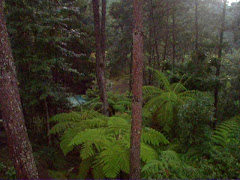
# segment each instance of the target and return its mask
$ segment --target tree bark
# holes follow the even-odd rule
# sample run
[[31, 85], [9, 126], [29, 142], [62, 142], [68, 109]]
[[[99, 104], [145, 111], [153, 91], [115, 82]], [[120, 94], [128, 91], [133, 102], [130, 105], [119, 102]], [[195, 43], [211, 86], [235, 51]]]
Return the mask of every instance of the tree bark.
[[50, 125], [49, 118], [50, 120], [48, 105], [47, 99], [46, 97], [44, 101], [46, 116], [46, 125], [47, 131], [48, 145], [51, 145], [52, 144], [51, 140], [51, 136], [49, 135], [50, 129]]
[[199, 18], [198, 11], [199, 1], [197, 0], [195, 0], [195, 49], [197, 57], [196, 62], [197, 66], [199, 63], [199, 27], [198, 29], [199, 25]]
[[142, 119], [142, 95], [143, 73], [143, 19], [142, 11], [143, 1], [141, 0], [134, 0], [133, 3], [134, 10], [133, 11], [134, 20], [133, 41], [133, 83], [132, 90], [133, 94], [132, 105], [132, 115], [131, 132], [131, 136], [130, 159], [130, 178], [133, 179], [140, 179], [141, 170], [140, 163], [140, 141], [141, 137]]
[[196, 52], [198, 52], [199, 42], [199, 38], [198, 23], [198, 7], [199, 3], [198, 0], [195, 0], [195, 48]]
[[106, 19], [106, 0], [102, 0], [102, 12], [101, 23], [100, 28], [101, 26], [101, 44], [102, 56], [104, 64], [104, 69], [105, 71], [106, 59], [106, 53], [105, 55], [106, 49], [106, 43], [105, 45], [106, 37], [105, 33]]
[[132, 68], [133, 64], [133, 41], [132, 39], [131, 51], [131, 55], [129, 64], [130, 66], [129, 65], [130, 69], [129, 68], [130, 72], [128, 73], [130, 73], [129, 80], [129, 92], [132, 92], [132, 78], [133, 74], [132, 76], [133, 72]]
[[[109, 110], [108, 99], [106, 89], [105, 71], [104, 59], [103, 58], [101, 44], [102, 40], [101, 39], [102, 34], [99, 11], [99, 1], [97, 0], [92, 0], [94, 17], [95, 36], [96, 42], [96, 73], [98, 85], [99, 87], [101, 100], [103, 104], [103, 115], [104, 113], [107, 117], [109, 115], [108, 108]], [[105, 55], [105, 52], [104, 53]]]
[[[152, 19], [153, 15], [152, 12], [153, 14], [152, 9], [152, 5], [151, 1], [148, 1], [149, 9], [149, 47], [148, 49], [149, 53], [148, 66], [151, 67], [152, 67], [152, 63], [153, 51], [152, 39], [152, 35], [153, 27], [152, 29], [153, 24]], [[152, 75], [151, 71], [148, 71], [148, 85], [151, 85], [152, 83]]]
[[166, 28], [166, 35], [164, 49], [163, 57], [163, 61], [167, 60], [166, 59], [168, 46], [169, 31], [169, 6], [168, 1], [166, 7], [167, 5], [167, 13]]
[[7, 135], [9, 151], [17, 174], [17, 179], [34, 179], [38, 178], [38, 174], [32, 152], [32, 148], [28, 137], [27, 130], [25, 126], [24, 118], [21, 105], [20, 97], [18, 88], [16, 75], [16, 71], [9, 41], [4, 13], [3, 4], [3, 0], [0, 0], [0, 92], [1, 90], [0, 98], [0, 102], [2, 110], [3, 120], [3, 124]]
[[173, 3], [172, 18], [172, 39], [173, 37], [172, 48], [173, 52], [172, 57], [172, 66], [173, 68], [175, 64], [176, 52], [176, 32], [175, 30], [176, 26], [175, 22], [176, 24], [175, 19], [175, 13], [176, 9], [175, 11], [176, 6], [174, 1]]
[[[219, 46], [218, 53], [218, 60], [216, 68], [216, 79], [218, 79], [220, 75], [221, 64], [223, 43], [223, 39], [225, 28], [226, 9], [227, 5], [227, 0], [224, 0], [224, 4], [222, 18], [222, 22], [220, 32]], [[215, 88], [214, 97], [215, 115], [216, 120], [218, 117], [218, 107], [219, 91], [219, 83], [217, 83]]]
[[154, 13], [153, 4], [153, 0], [150, 0], [151, 4], [151, 11], [150, 11], [152, 19], [153, 27], [154, 42], [155, 47], [156, 59], [158, 65], [160, 68], [160, 57], [158, 49], [158, 42], [157, 38], [159, 37], [157, 37], [156, 24], [154, 18]]

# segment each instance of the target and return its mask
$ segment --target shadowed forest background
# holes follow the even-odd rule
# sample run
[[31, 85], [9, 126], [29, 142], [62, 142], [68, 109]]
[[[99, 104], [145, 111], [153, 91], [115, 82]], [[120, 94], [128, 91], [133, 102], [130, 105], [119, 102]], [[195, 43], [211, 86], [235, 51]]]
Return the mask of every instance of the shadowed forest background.
[[[135, 27], [141, 27], [141, 21], [134, 21], [134, 4], [136, 0], [5, 0], [2, 4], [0, 11], [5, 13], [7, 29], [11, 50], [16, 68], [17, 80], [25, 123], [38, 173], [40, 178], [62, 179], [87, 178], [102, 179], [111, 178], [126, 179], [133, 176], [130, 170], [135, 161], [132, 158], [134, 137], [132, 118], [142, 116], [141, 136], [139, 140], [140, 153], [141, 179], [194, 179], [201, 178], [240, 179], [240, 48], [240, 2], [229, 3], [225, 0], [148, 0], [142, 1], [142, 25], [142, 31]], [[4, 117], [1, 112], [0, 121], [0, 179], [11, 179], [25, 176], [17, 176], [18, 168], [12, 161], [8, 143], [9, 139], [3, 125]], [[143, 76], [138, 76], [138, 81], [134, 70], [141, 62], [135, 64], [134, 55], [141, 46], [138, 36], [143, 37], [142, 52]], [[133, 95], [138, 90], [137, 85], [142, 87], [143, 97]], [[4, 48], [0, 46], [0, 66], [4, 52]], [[142, 104], [142, 110], [138, 109], [132, 113], [133, 107]], [[0, 39], [3, 34], [0, 25]], [[0, 108], [3, 109], [3, 96]], [[143, 88], [140, 84], [143, 78]], [[106, 9], [103, 8], [106, 1]]]

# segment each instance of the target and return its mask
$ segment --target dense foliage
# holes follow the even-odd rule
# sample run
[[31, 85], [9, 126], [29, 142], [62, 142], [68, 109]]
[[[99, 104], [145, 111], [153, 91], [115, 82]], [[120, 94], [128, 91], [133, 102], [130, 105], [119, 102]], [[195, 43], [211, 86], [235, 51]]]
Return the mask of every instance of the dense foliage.
[[[90, 178], [100, 179], [109, 178], [128, 179], [130, 171], [130, 145], [132, 105], [132, 88], [133, 40], [132, 36], [133, 26], [133, 8], [132, 0], [107, 0], [106, 33], [106, 58], [104, 75], [107, 81], [106, 86], [109, 117], [102, 114], [103, 105], [95, 73], [96, 59], [92, 5], [91, 0], [9, 0], [4, 2], [8, 29], [13, 55], [15, 60], [22, 105], [27, 127], [32, 144], [35, 158], [41, 178], [68, 179]], [[240, 174], [240, 90], [240, 2], [233, 3], [226, 6], [225, 22], [223, 22], [223, 13], [224, 1], [220, 0], [146, 0], [144, 4], [143, 16], [144, 26], [144, 32], [143, 115], [143, 123], [141, 141], [141, 177], [145, 179], [240, 179]], [[12, 163], [8, 159], [5, 136], [0, 126], [0, 178], [11, 179], [17, 178]], [[85, 101], [80, 103], [75, 96], [81, 96]]]

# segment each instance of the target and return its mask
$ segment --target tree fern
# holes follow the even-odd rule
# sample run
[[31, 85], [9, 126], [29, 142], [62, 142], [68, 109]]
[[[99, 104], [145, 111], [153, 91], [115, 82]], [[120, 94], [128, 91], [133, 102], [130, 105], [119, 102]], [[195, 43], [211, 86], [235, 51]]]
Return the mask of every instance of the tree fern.
[[159, 121], [160, 119], [160, 124], [163, 128], [165, 131], [169, 131], [173, 121], [174, 114], [176, 114], [177, 107], [182, 104], [186, 102], [189, 99], [193, 99], [196, 94], [196, 91], [188, 91], [185, 86], [181, 84], [181, 80], [179, 83], [170, 84], [169, 80], [166, 78], [162, 72], [149, 68], [154, 73], [154, 77], [155, 77], [158, 83], [158, 87], [148, 86], [143, 87], [144, 101], [145, 99], [144, 114], [146, 115], [150, 113], [152, 117], [153, 120], [157, 118]]
[[142, 173], [144, 178], [149, 179], [181, 179], [194, 178], [197, 173], [195, 168], [192, 167], [184, 163], [176, 152], [169, 150], [165, 151], [162, 151], [159, 157], [148, 162], [142, 169]]
[[[104, 178], [116, 178], [120, 172], [129, 173], [130, 129], [131, 131], [130, 116], [128, 115], [124, 115], [109, 117], [95, 115], [88, 119], [79, 112], [79, 120], [73, 122], [79, 122], [74, 126], [70, 126], [64, 130], [64, 133], [60, 133], [63, 131], [54, 131], [54, 133], [58, 132], [58, 133], [62, 134], [60, 145], [65, 155], [66, 154], [74, 149], [74, 147], [80, 147], [80, 155], [82, 162], [80, 165], [80, 170], [79, 176], [84, 179], [89, 172], [90, 168], [93, 168], [93, 176], [96, 178], [103, 178], [101, 174], [104, 174]], [[169, 143], [167, 139], [159, 132], [150, 128], [143, 127], [142, 133], [141, 152], [141, 159], [144, 164], [158, 157], [157, 153], [153, 147], [158, 147]], [[91, 160], [91, 166], [85, 160]], [[59, 121], [61, 125], [64, 120], [63, 120]], [[54, 126], [53, 129], [57, 129]], [[64, 113], [64, 118], [66, 115]]]
[[126, 149], [124, 145], [122, 143], [116, 142], [108, 145], [96, 158], [96, 163], [94, 167], [103, 167], [103, 171], [107, 178], [116, 178], [118, 174], [122, 171], [128, 174], [129, 172], [130, 167], [129, 166], [130, 157], [130, 153], [129, 149]]
[[[123, 94], [121, 94], [109, 92], [108, 95], [108, 101], [110, 108], [112, 108], [114, 111], [122, 113], [126, 112], [130, 112], [129, 111], [131, 107], [131, 99], [130, 99]], [[97, 111], [101, 111], [102, 105], [101, 101], [99, 96], [98, 96], [94, 98], [89, 100], [84, 106]]]

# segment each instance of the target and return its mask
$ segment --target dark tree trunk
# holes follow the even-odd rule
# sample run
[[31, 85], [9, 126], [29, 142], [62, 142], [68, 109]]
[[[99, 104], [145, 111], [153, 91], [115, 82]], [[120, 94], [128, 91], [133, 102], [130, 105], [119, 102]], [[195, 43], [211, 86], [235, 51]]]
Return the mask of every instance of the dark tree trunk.
[[50, 125], [49, 118], [50, 120], [49, 111], [47, 99], [47, 97], [44, 101], [45, 110], [46, 114], [46, 125], [47, 131], [48, 145], [51, 145], [52, 144], [51, 140], [51, 136], [49, 135], [50, 129]]
[[174, 2], [173, 7], [172, 14], [173, 12], [172, 17], [172, 36], [173, 40], [172, 45], [172, 52], [173, 50], [172, 55], [172, 65], [174, 68], [176, 56], [176, 29], [175, 31], [176, 25], [175, 18], [175, 14], [176, 8], [175, 10], [176, 6], [174, 1], [173, 4]]
[[[152, 26], [153, 28], [152, 16], [153, 18], [152, 5], [151, 1], [148, 1], [149, 7], [149, 50], [148, 48], [149, 53], [148, 66], [151, 67], [152, 67], [152, 63], [153, 51], [152, 34], [153, 29]], [[152, 74], [150, 70], [148, 73], [148, 85], [151, 85], [152, 83]]]
[[130, 73], [129, 80], [129, 92], [133, 91], [132, 90], [132, 78], [133, 74], [132, 76], [133, 70], [132, 71], [133, 61], [133, 43], [132, 41], [131, 50], [131, 56], [129, 64], [130, 66], [129, 65], [130, 69], [129, 68], [130, 72], [128, 73]]
[[35, 164], [32, 152], [32, 148], [30, 143], [25, 125], [21, 104], [16, 75], [16, 71], [7, 32], [6, 22], [5, 21], [3, 5], [3, 0], [0, 0], [0, 93], [0, 103], [2, 110], [3, 120], [3, 124], [7, 135], [9, 151], [12, 158], [15, 169], [17, 174], [17, 178], [22, 179], [34, 179], [38, 178], [38, 173]]
[[169, 6], [168, 1], [166, 7], [167, 5], [167, 13], [166, 28], [166, 32], [165, 43], [164, 47], [163, 60], [166, 60], [168, 46], [169, 32]]
[[[106, 46], [105, 42], [106, 40], [105, 32], [106, 20], [106, 0], [102, 0], [102, 14], [101, 23], [100, 28], [101, 26], [101, 44], [102, 56], [104, 64], [105, 67], [106, 64], [106, 54], [105, 56]], [[104, 69], [105, 71], [105, 68]]]
[[133, 1], [134, 13], [133, 12], [134, 19], [133, 42], [133, 83], [132, 90], [133, 94], [132, 105], [132, 116], [131, 133], [131, 137], [130, 160], [130, 178], [133, 179], [140, 179], [141, 168], [140, 167], [140, 141], [141, 137], [142, 119], [142, 95], [143, 73], [143, 19], [142, 11], [143, 1], [141, 0], [135, 0]]
[[[94, 17], [95, 34], [96, 44], [96, 73], [98, 85], [99, 87], [101, 100], [103, 104], [103, 113], [108, 116], [109, 115], [108, 108], [108, 104], [106, 88], [105, 71], [105, 66], [103, 57], [102, 52], [103, 52], [101, 47], [102, 41], [101, 39], [102, 35], [100, 19], [99, 10], [99, 1], [97, 0], [92, 0]], [[105, 45], [105, 42], [104, 43]], [[104, 53], [105, 55], [105, 52]]]
[[198, 25], [199, 27], [198, 9], [199, 4], [198, 0], [195, 0], [195, 49], [197, 57], [196, 62], [197, 66], [199, 63], [199, 30]]
[[[223, 39], [225, 28], [225, 22], [226, 12], [227, 0], [224, 0], [224, 4], [222, 18], [222, 22], [220, 32], [219, 46], [218, 53], [218, 57], [219, 61], [217, 62], [216, 71], [216, 79], [218, 79], [220, 75], [221, 61], [222, 57]], [[214, 96], [215, 102], [214, 101], [215, 111], [215, 118], [218, 119], [218, 100], [219, 96], [218, 98], [219, 92], [219, 84], [218, 82], [215, 88]]]
[[152, 19], [153, 28], [154, 42], [155, 48], [156, 58], [156, 62], [158, 65], [159, 67], [160, 65], [160, 57], [158, 49], [158, 38], [156, 29], [156, 25], [154, 17], [153, 1], [154, 0], [150, 0], [151, 4], [151, 9], [150, 11]]
[[198, 52], [199, 44], [199, 37], [198, 22], [198, 6], [199, 4], [198, 0], [195, 0], [195, 48], [196, 52]]

